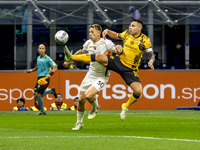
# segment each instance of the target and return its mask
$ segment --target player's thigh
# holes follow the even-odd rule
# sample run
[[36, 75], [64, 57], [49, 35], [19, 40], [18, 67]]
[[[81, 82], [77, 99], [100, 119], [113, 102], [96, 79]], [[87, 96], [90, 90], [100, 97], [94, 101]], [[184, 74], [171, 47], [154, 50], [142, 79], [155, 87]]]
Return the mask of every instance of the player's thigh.
[[87, 73], [85, 77], [81, 83], [80, 88], [79, 86], [79, 94], [82, 94], [80, 92], [84, 92], [91, 86], [94, 81], [94, 77], [92, 76], [88, 73]]
[[37, 98], [41, 96], [41, 94], [36, 92], [34, 98]]
[[79, 94], [79, 99], [83, 99], [84, 97], [84, 95], [85, 91], [80, 91]]
[[132, 82], [130, 85], [131, 88], [135, 94], [139, 96], [140, 95], [142, 94], [142, 84], [139, 82]]
[[91, 92], [90, 97], [91, 98], [101, 91], [108, 81], [108, 77], [104, 77], [106, 76], [102, 77], [97, 77], [93, 83], [92, 82], [92, 86], [89, 86], [91, 87], [87, 89]]
[[92, 81], [92, 85], [87, 89], [85, 93], [85, 97], [90, 98], [94, 97], [95, 95], [96, 94], [100, 92], [103, 88], [107, 82], [108, 81], [108, 77], [104, 77], [106, 76], [102, 77], [99, 76], [97, 77], [92, 78], [95, 80]]
[[35, 88], [36, 93], [38, 93], [43, 94], [48, 87], [50, 82], [50, 81], [49, 77], [47, 80], [46, 78], [47, 84], [43, 85], [39, 85], [38, 82], [35, 87], [36, 89]]
[[85, 97], [88, 98], [92, 98], [99, 92], [96, 87], [95, 88], [92, 84], [86, 91], [84, 94]]

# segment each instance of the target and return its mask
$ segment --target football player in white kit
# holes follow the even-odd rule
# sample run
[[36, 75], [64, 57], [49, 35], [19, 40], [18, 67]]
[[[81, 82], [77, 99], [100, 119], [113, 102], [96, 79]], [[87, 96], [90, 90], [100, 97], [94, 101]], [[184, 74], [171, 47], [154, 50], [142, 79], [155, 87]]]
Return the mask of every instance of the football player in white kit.
[[[106, 70], [106, 68], [99, 63], [97, 62], [91, 62], [90, 65], [89, 70], [83, 80], [79, 89], [80, 94], [79, 99], [80, 99], [77, 112], [77, 121], [73, 129], [71, 130], [78, 130], [82, 128], [83, 126], [83, 120], [85, 109], [85, 105], [86, 99], [93, 106], [91, 111], [88, 116], [88, 119], [92, 119], [95, 117], [100, 106], [98, 103], [96, 95], [97, 94], [102, 90], [104, 86], [107, 82], [110, 74], [110, 72]], [[89, 31], [90, 39], [85, 42], [82, 49], [76, 52], [75, 55], [83, 54], [87, 53], [92, 54], [107, 54], [110, 52], [116, 52], [115, 48], [115, 44], [111, 41], [110, 40], [101, 38], [101, 34], [102, 30], [101, 26], [97, 24], [94, 24], [89, 26]], [[66, 45], [65, 48], [67, 48]]]

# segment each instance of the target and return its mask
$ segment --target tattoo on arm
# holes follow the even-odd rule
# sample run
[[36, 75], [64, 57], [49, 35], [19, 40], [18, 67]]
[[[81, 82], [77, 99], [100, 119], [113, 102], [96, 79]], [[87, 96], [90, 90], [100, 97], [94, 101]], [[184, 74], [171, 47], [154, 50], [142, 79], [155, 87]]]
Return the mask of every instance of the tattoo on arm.
[[153, 64], [155, 60], [155, 57], [153, 51], [151, 51], [147, 53], [149, 58], [149, 61], [152, 61]]

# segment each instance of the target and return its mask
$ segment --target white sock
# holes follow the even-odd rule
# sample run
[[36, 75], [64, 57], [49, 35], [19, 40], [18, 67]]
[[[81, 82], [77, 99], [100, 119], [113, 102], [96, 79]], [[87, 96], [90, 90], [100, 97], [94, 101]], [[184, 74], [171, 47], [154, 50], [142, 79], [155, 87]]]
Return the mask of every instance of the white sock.
[[80, 111], [77, 111], [77, 123], [83, 123], [84, 112]]
[[97, 108], [98, 106], [98, 101], [96, 97], [96, 100], [94, 102], [90, 103], [93, 107], [93, 108]]

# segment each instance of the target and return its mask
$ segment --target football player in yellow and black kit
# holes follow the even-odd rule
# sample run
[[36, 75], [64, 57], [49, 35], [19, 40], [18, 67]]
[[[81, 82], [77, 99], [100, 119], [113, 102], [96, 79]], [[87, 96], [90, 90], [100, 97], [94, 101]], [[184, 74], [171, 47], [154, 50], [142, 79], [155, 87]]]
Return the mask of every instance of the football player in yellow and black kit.
[[120, 115], [121, 120], [125, 120], [126, 113], [129, 107], [139, 99], [142, 93], [142, 87], [138, 74], [137, 75], [139, 65], [144, 52], [147, 52], [149, 59], [148, 66], [152, 69], [154, 69], [153, 62], [154, 64], [155, 59], [153, 51], [149, 37], [141, 33], [142, 27], [143, 29], [143, 22], [137, 19], [134, 19], [131, 23], [129, 27], [129, 30], [127, 30], [119, 34], [113, 31], [109, 30], [108, 29], [104, 30], [102, 34], [103, 38], [106, 38], [106, 34], [107, 35], [114, 39], [124, 40], [124, 46], [118, 45], [116, 47], [116, 51], [119, 55], [119, 57], [117, 56], [112, 56], [99, 54], [83, 55], [72, 55], [69, 51], [67, 47], [65, 46], [65, 56], [66, 61], [80, 61], [87, 62], [96, 61], [100, 63], [104, 66], [107, 67], [108, 70], [112, 70], [116, 72], [121, 75], [121, 76], [126, 83], [126, 84], [130, 86], [133, 91], [129, 99], [126, 103], [122, 104], [122, 111]]

